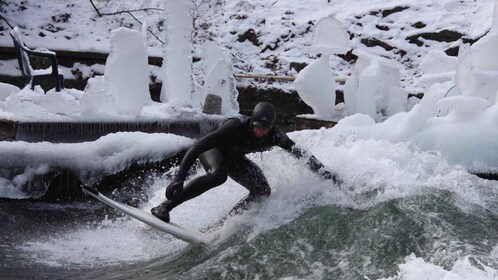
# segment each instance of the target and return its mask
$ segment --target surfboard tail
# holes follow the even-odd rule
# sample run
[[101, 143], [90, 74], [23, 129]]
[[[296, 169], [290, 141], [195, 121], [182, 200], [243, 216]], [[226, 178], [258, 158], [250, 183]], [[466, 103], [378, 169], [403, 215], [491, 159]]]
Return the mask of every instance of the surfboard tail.
[[93, 193], [91, 194], [97, 195], [100, 193], [95, 189], [87, 186], [83, 186], [82, 189], [86, 192]]

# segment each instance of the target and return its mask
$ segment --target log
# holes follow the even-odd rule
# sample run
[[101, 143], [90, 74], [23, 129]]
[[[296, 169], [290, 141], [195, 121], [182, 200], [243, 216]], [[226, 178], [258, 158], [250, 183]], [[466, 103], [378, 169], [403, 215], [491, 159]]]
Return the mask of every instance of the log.
[[295, 80], [295, 77], [291, 76], [279, 76], [267, 75], [249, 74], [235, 74], [233, 75], [237, 78], [243, 78], [262, 79], [267, 79], [284, 80], [291, 81]]
[[[273, 79], [278, 80], [293, 81], [297, 78], [296, 77], [290, 76], [279, 76], [267, 75], [263, 75], [248, 73], [250, 74], [234, 74], [234, 77], [237, 78], [242, 78], [261, 79]], [[335, 78], [335, 81], [339, 83], [345, 83], [346, 79], [344, 78]]]

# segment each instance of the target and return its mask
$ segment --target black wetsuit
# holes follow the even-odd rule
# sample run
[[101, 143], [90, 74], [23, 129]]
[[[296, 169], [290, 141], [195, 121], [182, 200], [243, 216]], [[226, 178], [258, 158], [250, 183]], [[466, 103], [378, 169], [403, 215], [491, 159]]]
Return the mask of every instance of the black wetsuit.
[[[245, 156], [249, 153], [266, 151], [274, 146], [278, 146], [299, 158], [304, 155], [304, 151], [296, 147], [294, 142], [281, 130], [273, 126], [265, 137], [261, 139], [256, 139], [252, 132], [251, 118], [231, 118], [224, 122], [215, 130], [201, 138], [189, 148], [180, 165], [175, 180], [184, 181], [190, 168], [198, 157], [207, 174], [194, 178], [184, 187], [181, 197], [172, 202], [172, 208], [209, 190], [224, 183], [228, 176], [249, 190], [249, 196], [240, 204], [246, 204], [259, 198], [269, 196], [272, 191], [261, 169]], [[318, 171], [323, 165], [311, 155], [307, 164], [313, 171]]]

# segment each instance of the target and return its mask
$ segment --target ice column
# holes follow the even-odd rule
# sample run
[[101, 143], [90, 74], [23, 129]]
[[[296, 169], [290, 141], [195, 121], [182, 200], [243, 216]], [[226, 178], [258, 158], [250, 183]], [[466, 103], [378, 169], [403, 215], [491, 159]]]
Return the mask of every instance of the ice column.
[[145, 39], [141, 32], [125, 28], [120, 28], [111, 31], [110, 44], [110, 53], [106, 62], [104, 78], [106, 83], [108, 92], [113, 98], [118, 112], [126, 114], [139, 115], [144, 105], [148, 104], [151, 100], [149, 90], [148, 57]]
[[458, 58], [458, 65], [456, 73], [456, 83], [463, 96], [475, 96], [486, 100], [491, 104], [497, 103], [498, 79], [498, 54], [495, 49], [498, 49], [498, 0], [495, 0], [494, 5], [492, 24], [490, 32], [483, 37], [471, 46], [465, 45], [460, 46]]
[[458, 62], [458, 58], [452, 56], [448, 56], [444, 51], [440, 50], [431, 50], [423, 59], [419, 66], [419, 68], [423, 74], [420, 79], [427, 87], [435, 83], [443, 83], [447, 81], [451, 81], [455, 77], [455, 73], [457, 66]]
[[237, 100], [238, 94], [231, 64], [226, 60], [217, 44], [209, 40], [205, 45], [205, 53], [206, 67], [205, 72], [207, 75], [202, 90], [203, 100], [208, 94], [212, 94], [220, 96], [222, 100], [221, 110], [221, 114], [226, 115], [233, 115], [239, 113], [239, 105]]
[[497, 34], [498, 32], [498, 0], [495, 0], [494, 3], [493, 13], [492, 18], [492, 24], [491, 29], [489, 33], [492, 34]]
[[308, 51], [313, 53], [332, 54], [344, 54], [351, 49], [349, 45], [350, 45], [349, 35], [345, 29], [342, 25], [340, 21], [332, 17], [326, 17], [319, 19], [313, 31], [312, 44]]
[[352, 75], [346, 82], [344, 90], [344, 96], [347, 110], [349, 114], [360, 113], [368, 114], [375, 119], [378, 112], [383, 116], [390, 116], [404, 110], [407, 102], [407, 92], [400, 88], [400, 80], [399, 65], [393, 61], [358, 50], [352, 52], [359, 57], [354, 67]]
[[318, 118], [332, 120], [336, 114], [335, 105], [336, 96], [335, 91], [336, 90], [335, 79], [330, 66], [329, 59], [329, 54], [344, 54], [350, 49], [349, 44], [349, 35], [341, 24], [337, 19], [330, 17], [324, 17], [319, 20], [316, 25], [313, 33], [312, 46], [306, 49], [311, 53], [321, 54], [321, 57], [300, 71], [294, 83], [294, 85], [301, 99], [311, 107]]
[[166, 40], [167, 47], [164, 54], [162, 70], [163, 82], [160, 99], [164, 102], [172, 101], [181, 106], [193, 106], [193, 100], [194, 88], [192, 76], [192, 46], [191, 40], [193, 28], [193, 20], [191, 12], [194, 8], [193, 1], [166, 0], [165, 7], [167, 21]]
[[329, 60], [329, 55], [323, 55], [321, 57], [301, 70], [294, 82], [294, 85], [301, 99], [312, 108], [316, 117], [326, 120], [331, 120], [335, 114], [335, 101], [336, 97], [335, 88], [335, 80], [330, 67]]
[[381, 68], [378, 60], [373, 60], [366, 68], [359, 72], [358, 85], [356, 95], [356, 112], [366, 114], [375, 119], [376, 113], [376, 97], [382, 94], [379, 86], [382, 82], [381, 72]]
[[459, 60], [456, 75], [456, 83], [463, 96], [476, 96], [487, 100], [492, 103], [496, 103], [496, 96], [498, 88], [498, 54], [496, 51], [498, 48], [498, 0], [496, 0], [493, 15], [493, 24], [489, 33], [480, 39], [470, 47], [467, 44], [460, 47], [458, 59]]

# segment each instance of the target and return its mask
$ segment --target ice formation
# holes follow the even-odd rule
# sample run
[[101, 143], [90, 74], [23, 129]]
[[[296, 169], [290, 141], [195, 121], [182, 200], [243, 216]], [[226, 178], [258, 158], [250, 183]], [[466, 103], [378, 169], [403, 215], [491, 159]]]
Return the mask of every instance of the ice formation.
[[356, 49], [352, 52], [358, 57], [351, 76], [347, 81], [344, 90], [344, 94], [346, 109], [349, 114], [360, 113], [366, 114], [377, 120], [378, 113], [383, 117], [392, 115], [405, 110], [407, 99], [407, 93], [400, 86], [400, 81], [399, 64], [393, 61]]
[[329, 55], [322, 55], [321, 57], [301, 70], [294, 82], [294, 85], [301, 99], [312, 108], [316, 117], [326, 120], [331, 120], [335, 114], [335, 103], [336, 97], [335, 88], [336, 90], [335, 81], [329, 62]]
[[210, 41], [205, 44], [205, 53], [206, 67], [205, 72], [207, 75], [202, 90], [202, 101], [208, 94], [212, 94], [220, 96], [222, 100], [221, 110], [221, 114], [226, 115], [234, 115], [239, 113], [239, 105], [237, 100], [238, 94], [235, 83], [236, 83], [233, 74], [232, 65], [225, 59], [219, 47], [214, 42]]
[[148, 61], [147, 49], [143, 36], [141, 32], [125, 28], [120, 28], [111, 31], [110, 50], [110, 54], [106, 62], [105, 72], [104, 76], [107, 87], [108, 93], [113, 97], [119, 113], [130, 114], [138, 116], [145, 105], [151, 102], [149, 90]]
[[194, 88], [192, 76], [192, 44], [191, 40], [193, 28], [193, 19], [190, 11], [194, 9], [194, 5], [192, 1], [165, 1], [165, 7], [167, 22], [166, 36], [167, 44], [164, 54], [162, 72], [163, 83], [160, 98], [162, 102], [173, 101], [181, 106], [192, 106], [194, 102]]

